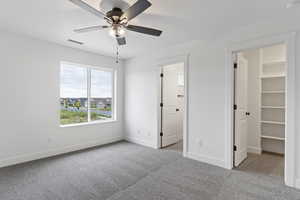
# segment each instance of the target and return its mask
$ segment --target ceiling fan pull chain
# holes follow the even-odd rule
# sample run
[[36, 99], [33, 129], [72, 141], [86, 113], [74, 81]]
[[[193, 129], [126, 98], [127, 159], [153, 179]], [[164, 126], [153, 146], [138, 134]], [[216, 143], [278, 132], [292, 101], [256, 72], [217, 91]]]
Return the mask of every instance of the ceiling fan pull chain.
[[119, 46], [117, 45], [116, 59], [116, 63], [119, 63]]

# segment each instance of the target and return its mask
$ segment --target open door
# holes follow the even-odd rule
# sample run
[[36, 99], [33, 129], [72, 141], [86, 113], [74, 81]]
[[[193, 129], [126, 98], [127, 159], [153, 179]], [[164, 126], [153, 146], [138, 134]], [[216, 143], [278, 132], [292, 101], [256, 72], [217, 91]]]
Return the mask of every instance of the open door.
[[248, 61], [239, 53], [237, 57], [238, 57], [237, 63], [235, 66], [235, 107], [235, 139], [234, 164], [236, 167], [240, 165], [242, 161], [244, 161], [247, 157], [247, 117], [248, 113], [247, 108], [247, 92], [248, 86], [247, 88], [248, 76]]
[[161, 81], [162, 99], [162, 110], [161, 115], [162, 113], [161, 121], [162, 119], [161, 127], [162, 125], [161, 147], [165, 147], [177, 143], [179, 140], [179, 134], [180, 130], [177, 129], [181, 126], [178, 126], [178, 112], [181, 110], [178, 107], [178, 101], [177, 97], [178, 87], [178, 68], [184, 63], [175, 64], [163, 66], [162, 71], [163, 76]]

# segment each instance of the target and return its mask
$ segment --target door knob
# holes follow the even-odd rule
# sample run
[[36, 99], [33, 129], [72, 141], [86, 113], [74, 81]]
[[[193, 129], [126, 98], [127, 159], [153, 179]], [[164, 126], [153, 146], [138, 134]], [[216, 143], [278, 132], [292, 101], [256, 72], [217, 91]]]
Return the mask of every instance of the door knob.
[[177, 107], [176, 109], [176, 112], [180, 111]]
[[250, 112], [246, 112], [246, 115], [249, 116], [250, 114]]

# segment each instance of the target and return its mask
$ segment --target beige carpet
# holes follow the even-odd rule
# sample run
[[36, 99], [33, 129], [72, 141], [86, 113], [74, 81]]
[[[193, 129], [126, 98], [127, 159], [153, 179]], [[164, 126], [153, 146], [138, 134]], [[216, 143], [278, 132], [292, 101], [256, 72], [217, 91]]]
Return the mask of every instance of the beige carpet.
[[240, 166], [236, 169], [243, 171], [253, 173], [263, 174], [268, 175], [275, 176], [284, 177], [284, 156], [268, 153], [263, 152], [261, 155], [257, 154], [248, 153], [248, 156], [246, 160], [242, 162]]

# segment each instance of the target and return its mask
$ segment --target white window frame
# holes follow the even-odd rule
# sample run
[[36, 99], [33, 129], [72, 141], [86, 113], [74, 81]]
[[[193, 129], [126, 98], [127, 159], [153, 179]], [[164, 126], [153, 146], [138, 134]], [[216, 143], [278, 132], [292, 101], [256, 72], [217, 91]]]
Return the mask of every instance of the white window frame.
[[[108, 123], [115, 122], [117, 121], [116, 104], [116, 95], [117, 87], [116, 89], [117, 83], [117, 70], [113, 68], [110, 68], [87, 65], [75, 63], [62, 61], [61, 63], [60, 61], [60, 68], [64, 65], [71, 65], [75, 67], [85, 68], [87, 71], [87, 104], [88, 122], [81, 123], [69, 124], [64, 125], [60, 124], [60, 104], [59, 107], [59, 121], [60, 127], [67, 127], [82, 126], [94, 124]], [[112, 90], [113, 88], [112, 95], [112, 102], [111, 108], [112, 118], [108, 120], [99, 120], [91, 121], [90, 105], [91, 93], [91, 71], [93, 70], [111, 72], [112, 74]], [[60, 83], [59, 86], [59, 90], [61, 86], [61, 84]], [[59, 94], [59, 98], [61, 98], [60, 96]]]

